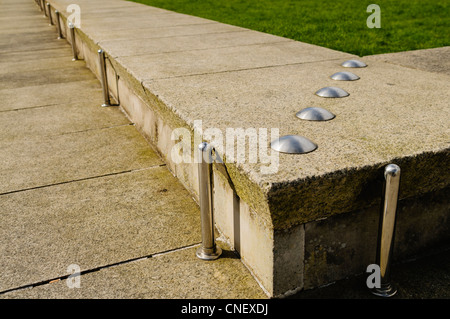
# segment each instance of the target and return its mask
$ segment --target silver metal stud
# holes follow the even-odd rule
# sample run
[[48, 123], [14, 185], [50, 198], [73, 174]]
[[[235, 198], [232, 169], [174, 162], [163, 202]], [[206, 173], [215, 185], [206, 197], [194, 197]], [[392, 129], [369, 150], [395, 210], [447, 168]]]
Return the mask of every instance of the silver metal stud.
[[304, 120], [313, 121], [327, 121], [332, 119], [335, 118], [335, 115], [327, 110], [319, 107], [310, 107], [302, 110], [296, 113], [296, 117], [297, 117]]
[[340, 64], [344, 67], [353, 68], [360, 68], [367, 67], [367, 64], [361, 61], [357, 60], [348, 60]]
[[344, 71], [345, 72], [338, 72], [330, 76], [331, 79], [339, 81], [354, 81], [359, 79], [361, 78], [353, 73]]
[[340, 98], [344, 97], [349, 96], [349, 93], [342, 89], [337, 87], [335, 87], [329, 86], [331, 87], [326, 87], [319, 90], [318, 90], [315, 94], [321, 97], [330, 98]]
[[311, 152], [315, 150], [318, 146], [313, 142], [306, 138], [302, 136], [294, 135], [287, 135], [279, 138], [271, 142], [271, 148], [279, 152], [293, 154], [303, 154]]

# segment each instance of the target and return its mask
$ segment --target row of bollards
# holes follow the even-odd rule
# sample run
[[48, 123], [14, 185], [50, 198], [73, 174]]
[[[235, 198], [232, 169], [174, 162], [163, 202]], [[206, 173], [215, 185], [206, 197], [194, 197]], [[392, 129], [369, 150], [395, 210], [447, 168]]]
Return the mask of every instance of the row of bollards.
[[[107, 79], [105, 58], [105, 54], [103, 50], [98, 50], [100, 69], [100, 75], [104, 99], [104, 103], [101, 105], [102, 107], [111, 106], [108, 84]], [[40, 10], [44, 12], [44, 16], [48, 17], [50, 26], [56, 25], [53, 21], [52, 14], [51, 5], [48, 1], [44, 0], [35, 0], [36, 4], [39, 6]], [[70, 35], [72, 51], [73, 56], [72, 61], [77, 61], [78, 57], [75, 36], [75, 26], [72, 22], [68, 22], [68, 31]], [[55, 9], [55, 18], [58, 36], [57, 39], [63, 39], [63, 35], [62, 31], [61, 22], [60, 12]]]

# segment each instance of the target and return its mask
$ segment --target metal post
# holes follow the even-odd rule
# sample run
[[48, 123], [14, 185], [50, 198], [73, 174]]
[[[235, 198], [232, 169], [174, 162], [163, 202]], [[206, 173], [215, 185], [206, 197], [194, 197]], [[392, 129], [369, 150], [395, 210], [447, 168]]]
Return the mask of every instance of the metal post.
[[75, 32], [75, 26], [71, 23], [69, 23], [69, 27], [71, 36], [71, 41], [72, 47], [73, 57], [72, 61], [74, 61], [78, 60], [76, 49]]
[[44, 14], [44, 17], [47, 17], [46, 5], [46, 1], [44, 0], [42, 0], [42, 6]]
[[58, 37], [57, 39], [61, 39], [63, 38], [62, 33], [60, 18], [60, 14], [58, 10], [55, 10], [55, 17], [57, 25]]
[[54, 25], [53, 20], [52, 22], [51, 7], [50, 3], [47, 2], [48, 13], [49, 21], [50, 26]]
[[220, 248], [216, 246], [215, 242], [214, 233], [213, 203], [212, 190], [212, 152], [213, 148], [205, 142], [198, 145], [198, 153], [200, 160], [198, 167], [199, 183], [199, 195], [201, 219], [202, 241], [202, 245], [196, 252], [197, 257], [204, 260], [213, 260], [218, 259], [222, 252]]
[[109, 91], [108, 85], [106, 72], [105, 55], [104, 51], [100, 49], [101, 50], [98, 50], [100, 65], [101, 80], [103, 92], [104, 102], [101, 107], [104, 107], [111, 106], [110, 102]]
[[382, 201], [379, 231], [376, 263], [380, 266], [381, 283], [381, 287], [371, 289], [372, 293], [378, 296], [386, 297], [390, 297], [396, 294], [397, 288], [390, 282], [390, 266], [392, 257], [393, 249], [396, 219], [396, 214], [399, 191], [400, 179], [400, 167], [394, 164], [390, 164], [385, 167], [384, 176], [385, 178], [382, 197]]

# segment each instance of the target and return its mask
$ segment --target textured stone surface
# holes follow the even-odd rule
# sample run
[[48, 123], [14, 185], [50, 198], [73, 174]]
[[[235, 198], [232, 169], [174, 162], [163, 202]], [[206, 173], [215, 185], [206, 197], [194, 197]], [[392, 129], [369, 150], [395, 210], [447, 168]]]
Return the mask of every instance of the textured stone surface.
[[[148, 81], [143, 84], [165, 105], [193, 127], [194, 120], [202, 120], [202, 129], [219, 128], [225, 137], [226, 128], [279, 128], [280, 135], [295, 134], [305, 136], [318, 144], [318, 149], [312, 153], [301, 155], [279, 154], [279, 167], [276, 174], [262, 175], [261, 171], [262, 163], [230, 165], [230, 171], [245, 176], [253, 182], [253, 189], [236, 178], [235, 183], [239, 195], [250, 203], [259, 213], [269, 209], [257, 205], [251, 193], [266, 192], [273, 222], [283, 227], [293, 223], [311, 220], [373, 203], [379, 193], [375, 192], [381, 185], [382, 167], [392, 161], [402, 166], [402, 195], [407, 196], [443, 188], [449, 181], [448, 171], [442, 163], [448, 163], [448, 138], [450, 134], [447, 122], [449, 110], [446, 103], [449, 97], [447, 76], [427, 72], [379, 62], [372, 62], [368, 67], [357, 71], [361, 80], [338, 84], [350, 93], [349, 97], [338, 99], [324, 99], [314, 95], [315, 90], [336, 83], [328, 76], [341, 69], [339, 60], [329, 61], [232, 72]], [[326, 122], [301, 121], [294, 116], [298, 110], [311, 106], [323, 107], [336, 114], [336, 118]], [[425, 179], [419, 172], [429, 165], [434, 168]]]
[[67, 267], [71, 264], [78, 264], [83, 271], [127, 260], [198, 243], [201, 241], [199, 208], [186, 191], [164, 167], [156, 167], [118, 175], [92, 179], [6, 195], [2, 195], [2, 228], [1, 232], [2, 244], [2, 257], [0, 261], [2, 269], [2, 279], [0, 291], [65, 275]]
[[80, 288], [68, 288], [66, 280], [30, 289], [26, 289], [1, 295], [2, 298], [53, 298], [64, 299], [68, 298], [99, 299], [150, 299], [220, 299], [224, 298], [231, 299], [260, 299], [266, 297], [245, 268], [232, 252], [225, 250], [223, 257], [214, 262], [206, 262], [195, 258], [195, 247], [149, 258], [109, 268], [81, 276]]
[[381, 61], [421, 70], [445, 74], [450, 76], [450, 46], [446, 47], [411, 51], [367, 56], [364, 58], [368, 61]]

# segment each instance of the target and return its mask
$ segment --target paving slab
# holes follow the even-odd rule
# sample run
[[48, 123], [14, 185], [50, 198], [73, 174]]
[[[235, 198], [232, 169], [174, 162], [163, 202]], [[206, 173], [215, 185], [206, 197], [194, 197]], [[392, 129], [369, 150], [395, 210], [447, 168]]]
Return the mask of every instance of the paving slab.
[[381, 61], [400, 65], [411, 68], [450, 75], [450, 46], [446, 47], [402, 52], [375, 55], [364, 57], [369, 61]]
[[88, 80], [92, 79], [92, 74], [88, 68], [82, 68], [66, 67], [64, 68], [54, 69], [34, 70], [19, 72], [16, 73], [0, 74], [0, 90], [16, 88], [37, 85], [44, 83], [63, 83], [68, 82]]
[[[25, 34], [20, 38], [16, 38], [12, 40], [0, 42], [0, 51], [3, 53], [23, 51], [33, 51], [37, 49], [41, 50], [41, 49], [64, 48], [68, 47], [66, 42], [60, 41], [55, 41], [56, 37], [56, 33], [48, 31], [49, 32], [40, 32], [29, 34]], [[8, 39], [12, 39], [9, 36]]]
[[4, 53], [0, 52], [0, 58], [2, 63], [15, 62], [30, 61], [34, 61], [37, 63], [40, 58], [54, 58], [65, 57], [70, 60], [72, 59], [71, 53], [72, 53], [71, 47], [57, 47], [46, 49], [40, 49], [36, 48], [35, 50], [29, 51], [12, 51]]
[[339, 59], [348, 59], [354, 56], [327, 49], [322, 49], [316, 46], [289, 40], [276, 43], [271, 43], [247, 45], [200, 50], [195, 50], [157, 54], [151, 54], [138, 56], [122, 57], [116, 58], [117, 62], [121, 65], [131, 74], [140, 81], [163, 78], [187, 76], [212, 73], [218, 73], [277, 66], [282, 65], [313, 62], [317, 61]]
[[[62, 280], [46, 285], [12, 292], [0, 295], [3, 299], [16, 298], [25, 299], [35, 298], [44, 299], [48, 298], [69, 299], [263, 299], [267, 298], [242, 264], [231, 251], [224, 250], [224, 256], [214, 262], [201, 261], [195, 257], [196, 247], [152, 257], [86, 274], [80, 277], [80, 288], [68, 288], [67, 281]], [[222, 246], [225, 250], [227, 246]]]
[[189, 35], [193, 35], [232, 32], [237, 32], [245, 30], [245, 29], [239, 27], [212, 22], [210, 23], [193, 24], [172, 26], [161, 28], [136, 28], [121, 30], [93, 30], [88, 36], [92, 39], [94, 43], [99, 43], [100, 41], [119, 40], [129, 40], [130, 38], [137, 39], [149, 39], [167, 37], [171, 37]]
[[67, 267], [72, 264], [78, 264], [82, 271], [177, 248], [196, 244], [201, 241], [199, 208], [184, 188], [165, 167], [156, 167], [133, 172], [48, 187], [6, 195], [2, 195], [2, 208], [1, 213], [2, 225], [1, 234], [2, 242], [1, 246], [2, 256], [0, 260], [2, 271], [1, 291], [47, 280], [67, 274]]
[[[42, 81], [40, 85], [26, 86], [18, 88], [0, 90], [0, 112], [12, 110], [53, 105], [64, 103], [71, 104], [76, 104], [82, 102], [103, 104], [103, 97], [100, 83], [92, 77], [90, 79], [63, 83], [57, 83], [47, 84]], [[66, 54], [63, 58], [68, 59]], [[84, 63], [82, 62], [74, 62], [77, 63]]]
[[128, 125], [96, 130], [81, 131], [76, 133], [24, 139], [2, 142], [1, 146], [2, 170], [0, 174], [0, 193], [12, 192], [24, 189], [38, 187], [109, 174], [161, 165], [162, 161], [147, 145], [146, 141], [133, 126]]
[[[22, 109], [16, 111], [4, 112], [0, 112], [0, 125], [2, 134], [0, 138], [1, 142], [17, 141], [26, 138], [31, 137], [35, 138], [40, 137], [53, 136], [75, 132], [106, 128], [121, 125], [129, 125], [130, 121], [126, 118], [121, 110], [117, 107], [102, 108], [99, 104], [82, 102], [77, 104], [58, 104], [32, 108]], [[98, 96], [97, 100], [101, 101], [101, 96]]]
[[141, 39], [119, 40], [104, 41], [100, 42], [101, 47], [113, 57], [134, 56], [157, 53], [164, 53], [180, 51], [197, 50], [202, 50], [212, 48], [239, 47], [249, 45], [265, 43], [290, 42], [290, 40], [285, 38], [272, 36], [264, 33], [247, 30], [240, 30], [235, 32], [208, 33], [199, 35], [188, 35], [171, 37], [159, 38], [144, 41]]
[[48, 58], [44, 55], [42, 56], [38, 56], [33, 60], [18, 61], [13, 63], [9, 62], [4, 63], [0, 61], [0, 74], [4, 74], [16, 72], [21, 73], [33, 71], [43, 71], [51, 69], [55, 69], [68, 68], [73, 67], [77, 65], [81, 65], [85, 62], [79, 60], [75, 61], [71, 61], [71, 59], [66, 56], [56, 57], [52, 58]]

